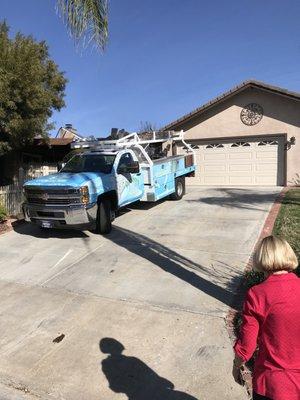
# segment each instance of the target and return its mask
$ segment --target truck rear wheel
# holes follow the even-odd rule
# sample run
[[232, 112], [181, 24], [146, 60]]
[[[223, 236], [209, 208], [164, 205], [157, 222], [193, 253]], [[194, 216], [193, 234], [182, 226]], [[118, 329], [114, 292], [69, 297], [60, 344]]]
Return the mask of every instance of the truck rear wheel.
[[106, 234], [110, 233], [112, 228], [111, 207], [111, 203], [108, 199], [104, 199], [99, 202], [98, 207], [97, 214], [96, 229], [96, 233], [102, 234]]
[[185, 193], [185, 179], [184, 177], [180, 177], [175, 179], [175, 192], [170, 195], [170, 198], [173, 200], [178, 200], [182, 199], [182, 198]]

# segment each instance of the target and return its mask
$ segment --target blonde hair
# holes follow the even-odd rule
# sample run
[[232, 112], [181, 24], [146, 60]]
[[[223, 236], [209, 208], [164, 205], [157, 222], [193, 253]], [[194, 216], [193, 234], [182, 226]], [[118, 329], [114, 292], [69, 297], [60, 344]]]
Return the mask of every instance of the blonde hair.
[[254, 268], [259, 271], [266, 272], [274, 272], [282, 270], [291, 271], [297, 268], [298, 264], [297, 258], [293, 250], [287, 241], [281, 238], [274, 236], [268, 236], [262, 240], [255, 252], [254, 257]]

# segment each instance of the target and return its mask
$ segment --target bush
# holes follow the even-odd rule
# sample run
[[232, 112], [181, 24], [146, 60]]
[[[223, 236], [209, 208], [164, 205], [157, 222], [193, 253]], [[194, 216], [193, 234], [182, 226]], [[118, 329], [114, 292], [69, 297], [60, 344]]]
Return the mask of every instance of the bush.
[[4, 206], [0, 204], [0, 223], [5, 221], [7, 218], [7, 214], [6, 210]]
[[251, 271], [247, 271], [244, 276], [244, 283], [247, 288], [248, 289], [255, 285], [256, 285], [264, 281], [265, 278], [263, 273], [253, 270], [249, 270]]

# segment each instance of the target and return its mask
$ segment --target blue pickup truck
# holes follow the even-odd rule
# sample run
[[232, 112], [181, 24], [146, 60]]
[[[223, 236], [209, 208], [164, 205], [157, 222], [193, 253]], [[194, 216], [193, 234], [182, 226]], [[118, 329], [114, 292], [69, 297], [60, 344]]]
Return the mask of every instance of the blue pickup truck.
[[[144, 139], [135, 133], [116, 140], [98, 141], [88, 141], [74, 142], [72, 146], [77, 152], [61, 169], [58, 173], [27, 181], [24, 185], [26, 201], [23, 205], [23, 209], [26, 221], [37, 224], [42, 228], [64, 228], [95, 229], [98, 233], [105, 234], [111, 231], [113, 219], [120, 208], [138, 201], [155, 202], [168, 196], [175, 200], [180, 200], [185, 192], [185, 176], [193, 176], [195, 169], [195, 162], [193, 150], [184, 140], [182, 132], [163, 132], [159, 133], [151, 133], [151, 138]], [[175, 154], [174, 142], [182, 141], [180, 149], [184, 149], [185, 154]]]

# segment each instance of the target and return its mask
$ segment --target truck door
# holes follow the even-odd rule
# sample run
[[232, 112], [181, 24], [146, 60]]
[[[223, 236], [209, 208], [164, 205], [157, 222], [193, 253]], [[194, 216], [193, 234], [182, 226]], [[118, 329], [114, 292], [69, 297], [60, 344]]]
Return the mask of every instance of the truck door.
[[[119, 206], [123, 206], [130, 203], [134, 202], [138, 200], [142, 197], [144, 192], [144, 188], [143, 177], [141, 172], [138, 167], [138, 161], [134, 159], [131, 153], [128, 152], [123, 154], [120, 158], [117, 168], [117, 182], [118, 200]], [[136, 172], [129, 172], [134, 171]]]

